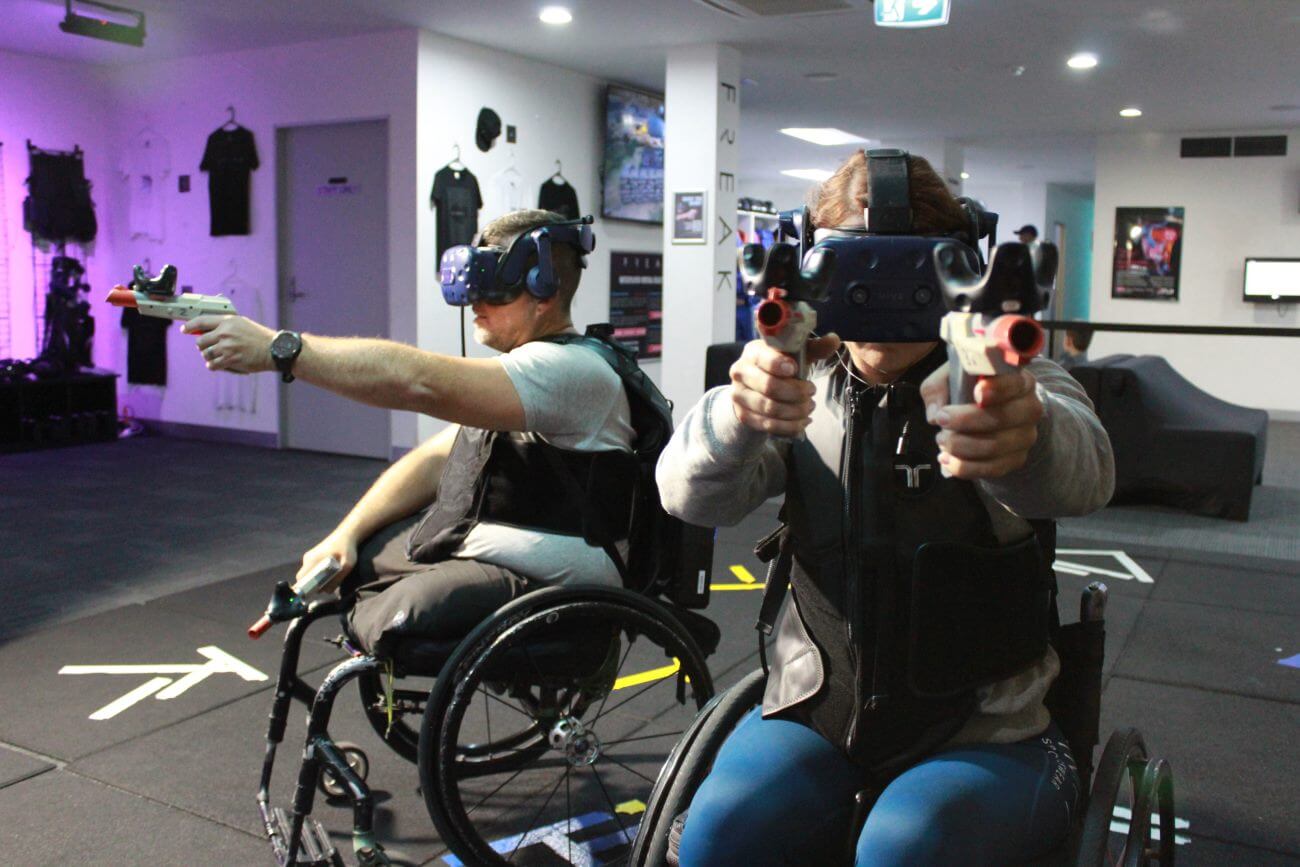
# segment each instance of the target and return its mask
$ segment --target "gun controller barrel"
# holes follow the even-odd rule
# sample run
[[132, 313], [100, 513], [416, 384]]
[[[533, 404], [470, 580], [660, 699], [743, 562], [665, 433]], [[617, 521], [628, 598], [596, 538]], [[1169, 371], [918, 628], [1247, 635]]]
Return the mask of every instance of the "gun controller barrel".
[[767, 298], [759, 304], [755, 312], [755, 323], [757, 331], [765, 343], [793, 357], [798, 365], [798, 377], [803, 379], [807, 378], [806, 343], [816, 327], [816, 311], [804, 301], [789, 302], [786, 298], [786, 290], [774, 286], [768, 292]]
[[135, 307], [141, 314], [153, 317], [187, 321], [203, 314], [237, 314], [234, 305], [222, 295], [213, 296], [188, 293], [172, 296], [153, 296], [141, 290], [134, 290], [118, 284], [109, 293], [106, 300], [115, 307]]
[[[300, 599], [318, 590], [339, 572], [341, 564], [337, 558], [330, 556], [317, 563], [308, 574], [294, 584], [291, 589], [293, 594]], [[273, 620], [270, 608], [266, 613], [247, 630], [249, 637], [255, 640], [261, 637], [279, 617]]]
[[982, 378], [1012, 372], [1027, 364], [1043, 350], [1045, 340], [1042, 327], [1036, 320], [1020, 314], [1004, 314], [996, 317], [973, 313], [949, 312], [941, 320], [941, 335], [949, 349], [950, 381], [950, 399], [954, 404], [973, 403], [976, 383]]

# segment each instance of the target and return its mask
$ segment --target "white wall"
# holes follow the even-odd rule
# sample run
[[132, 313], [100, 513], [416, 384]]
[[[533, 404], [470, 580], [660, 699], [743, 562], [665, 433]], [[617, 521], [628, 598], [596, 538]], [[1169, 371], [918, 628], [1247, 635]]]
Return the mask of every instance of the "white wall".
[[[1300, 257], [1300, 130], [1267, 131], [1289, 134], [1288, 157], [1180, 159], [1179, 140], [1185, 135], [1213, 135], [1200, 132], [1102, 137], [1098, 140], [1091, 303], [1092, 322], [1300, 328], [1295, 306], [1247, 304], [1241, 300], [1242, 263], [1247, 256]], [[1223, 399], [1293, 418], [1300, 415], [1300, 340], [1289, 338], [1192, 336], [1096, 333], [1090, 354], [1093, 358], [1116, 352], [1161, 355], [1194, 384]], [[1180, 206], [1186, 209], [1178, 302], [1111, 299], [1112, 260], [1115, 208], [1123, 206]]]
[[[434, 213], [427, 205], [434, 174], [454, 157], [453, 144], [459, 144], [461, 159], [477, 178], [486, 204], [479, 223], [500, 214], [493, 212], [493, 177], [512, 164], [523, 178], [525, 207], [536, 207], [538, 187], [555, 171], [555, 159], [561, 160], [564, 175], [575, 188], [582, 212], [594, 214], [597, 244], [573, 304], [573, 321], [580, 330], [592, 322], [607, 321], [609, 310], [610, 251], [661, 251], [662, 239], [660, 226], [600, 219], [600, 175], [604, 130], [604, 82], [596, 78], [428, 32], [420, 32], [418, 54], [417, 191], [418, 198], [416, 307], [420, 347], [457, 356], [460, 351], [460, 311], [445, 304], [438, 289]], [[493, 148], [484, 154], [473, 143], [477, 116], [483, 106], [493, 108], [502, 119], [503, 131]], [[420, 417], [420, 438], [433, 434], [442, 424], [426, 417]], [[475, 345], [469, 328], [466, 339], [469, 356], [491, 356], [492, 351]], [[651, 377], [661, 382], [661, 363], [651, 360], [642, 364]], [[517, 126], [518, 143], [507, 144], [504, 126]]]
[[1047, 185], [1041, 182], [981, 182], [977, 177], [964, 181], [962, 194], [980, 201], [986, 209], [998, 214], [997, 238], [999, 243], [1016, 240], [1014, 233], [1021, 225], [1032, 224], [1038, 228], [1040, 238], [1047, 238], [1046, 217]]
[[[388, 120], [390, 336], [411, 342], [417, 336], [409, 313], [414, 305], [416, 277], [415, 74], [416, 33], [409, 30], [248, 51], [118, 67], [109, 74], [114, 100], [109, 146], [118, 160], [129, 140], [147, 125], [169, 140], [173, 173], [164, 184], [165, 241], [129, 239], [125, 208], [107, 220], [114, 251], [114, 274], [119, 281], [130, 274], [131, 266], [148, 258], [155, 269], [167, 261], [177, 266], [181, 282], [200, 293], [215, 293], [231, 272], [259, 293], [264, 324], [278, 327], [275, 128], [382, 118]], [[123, 385], [122, 402], [143, 418], [274, 434], [278, 429], [277, 379], [267, 374], [254, 377], [257, 413], [217, 409], [217, 378], [205, 370], [191, 338], [173, 327], [168, 336], [169, 385], [164, 389]], [[238, 122], [253, 132], [261, 164], [251, 178], [251, 235], [210, 237], [206, 174], [198, 170], [207, 136], [227, 119], [226, 106], [234, 105]], [[393, 444], [411, 445], [415, 423], [410, 413], [394, 413]], [[111, 366], [125, 372], [125, 339], [120, 339]], [[178, 193], [176, 177], [190, 174], [191, 192]], [[256, 315], [256, 306], [240, 300], [241, 313]]]
[[[30, 358], [40, 349], [33, 316], [34, 300], [43, 312], [47, 276], [32, 277], [32, 238], [22, 227], [22, 203], [27, 193], [24, 183], [28, 173], [27, 140], [44, 149], [70, 151], [79, 144], [85, 152], [86, 175], [93, 183], [92, 195], [101, 232], [88, 250], [87, 275], [99, 334], [95, 337], [94, 360], [99, 367], [115, 367], [119, 313], [101, 302], [117, 275], [112, 271], [113, 239], [105, 229], [119, 208], [113, 163], [106, 141], [110, 121], [109, 90], [99, 67], [9, 53], [0, 52], [0, 141], [3, 145], [4, 224], [8, 267], [7, 280], [0, 281], [0, 291], [7, 285], [10, 316], [8, 353], [14, 358]], [[0, 338], [0, 357], [6, 357], [4, 341]], [[79, 255], [76, 247], [70, 247], [69, 255]]]

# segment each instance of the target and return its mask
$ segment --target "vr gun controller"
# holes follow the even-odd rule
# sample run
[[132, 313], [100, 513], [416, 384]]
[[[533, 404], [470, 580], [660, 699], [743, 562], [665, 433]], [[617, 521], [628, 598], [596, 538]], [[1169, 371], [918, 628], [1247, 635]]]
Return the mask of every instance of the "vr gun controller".
[[247, 631], [250, 639], [257, 640], [275, 623], [291, 620], [307, 612], [305, 597], [315, 592], [340, 571], [342, 565], [337, 559], [331, 556], [317, 563], [309, 573], [291, 587], [285, 580], [277, 583], [265, 613]]
[[[950, 310], [941, 321], [941, 336], [948, 346], [950, 373], [950, 400], [954, 403], [973, 403], [975, 385], [981, 378], [1012, 372], [1027, 364], [1042, 351], [1044, 344], [1043, 328], [1032, 316], [1051, 289], [1050, 274], [1036, 273], [1029, 249], [1021, 243], [1006, 243], [995, 248], [984, 276], [973, 272], [955, 244], [940, 244], [934, 251], [936, 269]], [[1049, 277], [1046, 288], [1038, 282], [1045, 276]]]
[[742, 271], [747, 281], [749, 294], [765, 297], [755, 310], [755, 328], [765, 343], [794, 358], [798, 365], [798, 377], [807, 378], [806, 344], [816, 327], [816, 312], [809, 302], [821, 300], [833, 265], [833, 252], [819, 249], [813, 251], [806, 266], [800, 268], [798, 247], [778, 242], [767, 251], [760, 245], [746, 245], [742, 253]]
[[111, 305], [119, 307], [135, 307], [141, 314], [153, 317], [187, 321], [204, 314], [237, 314], [234, 305], [222, 295], [212, 296], [188, 293], [175, 295], [177, 269], [171, 265], [165, 265], [156, 277], [150, 278], [142, 267], [136, 265], [133, 271], [133, 279], [128, 286], [116, 285], [109, 293], [106, 299]]

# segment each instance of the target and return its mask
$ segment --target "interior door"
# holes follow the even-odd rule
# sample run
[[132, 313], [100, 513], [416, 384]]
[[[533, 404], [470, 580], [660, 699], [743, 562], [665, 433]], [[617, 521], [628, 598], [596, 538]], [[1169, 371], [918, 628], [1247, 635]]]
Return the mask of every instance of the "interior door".
[[[279, 178], [279, 282], [280, 320], [283, 328], [331, 336], [388, 336], [387, 122], [372, 121], [286, 128], [277, 131]], [[283, 447], [389, 459], [391, 450], [390, 411], [350, 401], [320, 388], [298, 381], [280, 387], [280, 442]]]

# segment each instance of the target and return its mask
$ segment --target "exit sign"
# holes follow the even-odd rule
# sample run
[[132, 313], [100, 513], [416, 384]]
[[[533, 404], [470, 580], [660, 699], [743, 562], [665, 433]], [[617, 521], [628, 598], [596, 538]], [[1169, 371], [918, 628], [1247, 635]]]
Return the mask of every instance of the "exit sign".
[[912, 28], [942, 26], [948, 24], [951, 0], [874, 0], [875, 22], [878, 26]]

